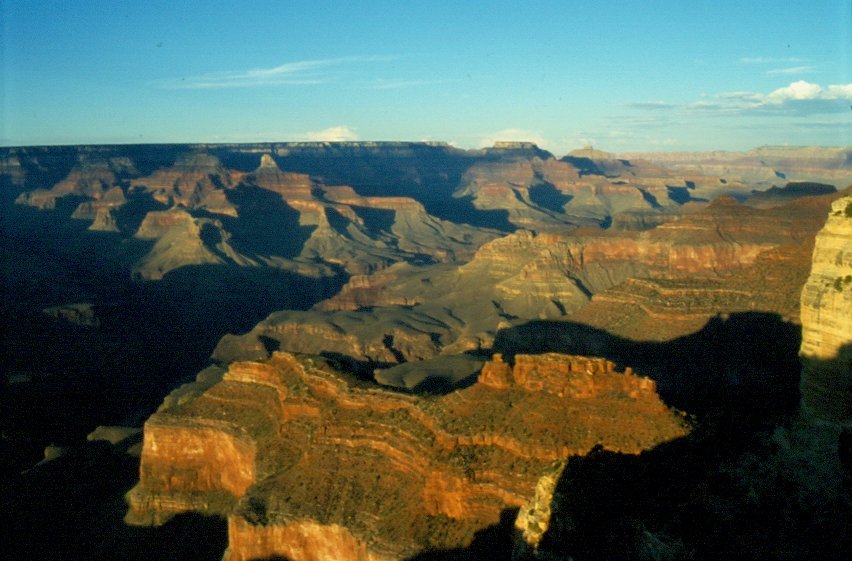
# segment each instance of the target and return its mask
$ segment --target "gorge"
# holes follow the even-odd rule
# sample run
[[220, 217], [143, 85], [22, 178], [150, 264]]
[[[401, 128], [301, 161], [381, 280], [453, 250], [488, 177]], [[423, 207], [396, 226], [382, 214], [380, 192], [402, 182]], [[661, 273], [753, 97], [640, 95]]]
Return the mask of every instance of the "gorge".
[[[762, 148], [746, 153], [617, 155], [581, 149], [559, 159], [530, 143], [500, 143], [493, 148], [465, 151], [439, 143], [367, 143], [8, 147], [0, 150], [3, 215], [3, 504], [18, 556], [68, 559], [165, 558], [169, 547], [186, 559], [554, 559], [709, 559], [721, 552], [747, 559], [844, 552], [843, 529], [850, 519], [848, 461], [837, 449], [848, 441], [852, 286], [848, 149]], [[780, 519], [745, 531], [743, 521], [769, 511]], [[194, 550], [182, 544], [188, 536], [206, 543]], [[772, 485], [784, 488], [787, 502], [771, 493]]]

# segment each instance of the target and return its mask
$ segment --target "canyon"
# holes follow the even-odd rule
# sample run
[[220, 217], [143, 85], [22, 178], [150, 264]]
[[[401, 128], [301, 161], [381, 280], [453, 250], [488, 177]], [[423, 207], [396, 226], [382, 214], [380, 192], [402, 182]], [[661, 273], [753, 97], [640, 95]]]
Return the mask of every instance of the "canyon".
[[[719, 500], [737, 521], [746, 507], [709, 484], [715, 477], [736, 491], [752, 485], [760, 508], [777, 508], [767, 496], [769, 482], [790, 486], [798, 498], [779, 511], [793, 529], [816, 523], [835, 530], [849, 512], [838, 447], [849, 423], [849, 187], [852, 183], [849, 149], [761, 148], [745, 153], [615, 155], [588, 148], [558, 158], [530, 143], [500, 143], [482, 150], [461, 150], [442, 143], [312, 143], [30, 147], [0, 149], [3, 220], [3, 436], [4, 510], [26, 513], [8, 524], [25, 529], [17, 552], [26, 556], [160, 558], [152, 543], [177, 545], [188, 535], [216, 531], [220, 537], [184, 558], [262, 559], [603, 558], [705, 558], [699, 517], [722, 524], [708, 505]], [[811, 554], [821, 553], [819, 541], [774, 528], [779, 547]], [[809, 501], [837, 514], [839, 522], [798, 518], [793, 511]], [[754, 534], [730, 533], [730, 554], [760, 557], [748, 544]], [[605, 479], [639, 511], [601, 494]], [[612, 517], [578, 522], [597, 503]], [[653, 499], [654, 489], [682, 499], [679, 507]], [[625, 549], [596, 548], [609, 531]], [[75, 514], [52, 504], [92, 504]], [[111, 536], [88, 546], [74, 535]], [[87, 470], [104, 474], [102, 483], [84, 482]], [[818, 493], [808, 472], [831, 483]], [[63, 516], [81, 527], [64, 530]], [[93, 518], [99, 500], [110, 506]], [[660, 514], [666, 508], [687, 522]]]

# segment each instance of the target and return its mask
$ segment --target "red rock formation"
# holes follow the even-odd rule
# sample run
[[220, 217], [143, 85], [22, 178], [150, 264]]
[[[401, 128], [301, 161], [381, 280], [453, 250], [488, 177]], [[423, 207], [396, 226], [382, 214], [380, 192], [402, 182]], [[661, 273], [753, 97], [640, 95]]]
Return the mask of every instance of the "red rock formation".
[[134, 171], [132, 162], [127, 158], [119, 157], [107, 159], [90, 159], [81, 155], [78, 163], [69, 173], [67, 177], [48, 190], [40, 188], [23, 193], [16, 199], [16, 204], [24, 204], [42, 209], [54, 209], [56, 205], [56, 200], [65, 196], [74, 195], [97, 201], [119, 184], [116, 173], [130, 173]]
[[520, 506], [531, 494], [538, 478], [557, 460], [600, 444], [609, 449], [636, 452], [686, 433], [679, 416], [665, 409], [649, 380], [615, 372], [614, 365], [606, 360], [558, 355], [518, 356], [513, 368], [496, 358], [484, 368], [479, 384], [445, 396], [422, 399], [353, 384], [318, 360], [277, 353], [265, 362], [233, 363], [221, 382], [198, 395], [192, 393], [165, 406], [146, 423], [139, 485], [129, 494], [131, 523], [160, 523], [174, 513], [189, 510], [229, 514], [229, 547], [225, 559], [237, 561], [281, 555], [294, 561], [344, 559], [400, 559], [425, 549], [467, 546], [476, 530], [497, 522], [504, 507]]
[[236, 211], [232, 204], [226, 199], [222, 190], [232, 187], [234, 183], [229, 171], [224, 168], [218, 158], [204, 152], [181, 154], [172, 166], [160, 169], [150, 176], [131, 181], [131, 188], [139, 188], [149, 192], [154, 200], [167, 205], [181, 205], [188, 208], [207, 210], [214, 213], [236, 216]]
[[591, 325], [634, 340], [665, 340], [696, 331], [716, 314], [755, 311], [778, 313], [785, 321], [799, 323], [799, 297], [794, 287], [801, 286], [807, 279], [814, 238], [835, 195], [811, 198], [768, 209], [753, 209], [727, 200], [719, 201], [707, 209], [643, 234], [648, 240], [669, 240], [673, 249], [667, 262], [660, 262], [658, 267], [594, 294], [590, 303], [570, 316], [572, 320]]

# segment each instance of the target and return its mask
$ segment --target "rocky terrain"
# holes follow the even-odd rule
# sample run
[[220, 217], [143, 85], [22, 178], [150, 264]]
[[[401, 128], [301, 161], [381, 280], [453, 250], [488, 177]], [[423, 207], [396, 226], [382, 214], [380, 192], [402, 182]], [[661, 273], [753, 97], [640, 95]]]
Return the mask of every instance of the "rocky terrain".
[[816, 236], [812, 268], [801, 295], [802, 341], [801, 354], [803, 365], [801, 388], [804, 413], [816, 419], [848, 426], [852, 423], [852, 330], [852, 197], [847, 196], [834, 202], [825, 225]]
[[802, 342], [801, 409], [770, 420], [749, 402], [730, 402], [686, 437], [633, 456], [599, 450], [561, 462], [539, 480], [534, 495], [519, 512], [515, 522], [517, 536], [512, 559], [717, 559], [725, 555], [744, 559], [843, 558], [851, 544], [852, 500], [849, 410], [849, 393], [852, 371], [847, 351], [852, 337], [852, 318], [845, 281], [852, 241], [849, 231], [852, 197], [835, 200], [824, 226], [817, 235], [810, 275], [802, 291]]
[[[842, 533], [850, 508], [837, 445], [848, 419], [848, 219], [849, 149], [763, 148], [744, 153], [615, 155], [584, 148], [559, 159], [529, 143], [499, 143], [490, 149], [464, 151], [439, 143], [314, 143], [0, 148], [3, 376], [2, 420], [3, 503], [4, 527], [17, 529], [13, 558], [219, 559], [229, 542], [228, 558], [355, 559], [508, 559], [510, 555], [544, 558], [712, 558], [715, 550], [740, 558], [832, 556], [830, 532]], [[778, 525], [751, 532], [737, 528], [738, 520], [780, 512]], [[204, 547], [186, 548], [187, 535], [211, 536]], [[789, 489], [796, 499], [779, 505], [772, 488]], [[109, 424], [140, 428], [145, 422], [144, 444], [132, 429], [95, 429]], [[798, 415], [801, 343], [803, 419]]]
[[538, 478], [553, 461], [599, 446], [632, 454], [686, 433], [682, 418], [660, 402], [651, 380], [615, 371], [615, 365], [605, 360], [561, 355], [515, 356], [513, 366], [496, 357], [484, 366], [476, 384], [444, 396], [421, 399], [354, 384], [320, 360], [277, 353], [264, 362], [233, 362], [217, 384], [205, 390], [183, 389], [146, 422], [140, 482], [128, 496], [130, 523], [161, 523], [175, 513], [191, 510], [228, 515], [229, 547], [224, 558], [234, 561], [281, 556], [291, 559], [400, 559], [428, 549], [449, 549], [467, 546], [479, 529], [499, 523], [502, 510], [520, 507]]

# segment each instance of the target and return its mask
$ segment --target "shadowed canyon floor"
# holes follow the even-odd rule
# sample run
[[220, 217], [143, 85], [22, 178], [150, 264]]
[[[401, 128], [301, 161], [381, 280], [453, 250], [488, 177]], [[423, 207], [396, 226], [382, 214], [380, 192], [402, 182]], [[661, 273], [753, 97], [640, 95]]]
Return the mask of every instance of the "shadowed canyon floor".
[[[0, 149], [2, 285], [2, 435], [4, 528], [12, 529], [12, 558], [99, 559], [219, 559], [230, 542], [227, 558], [351, 559], [648, 558], [832, 558], [849, 532], [849, 481], [836, 450], [847, 412], [849, 315], [848, 208], [835, 190], [852, 183], [848, 149], [763, 148], [746, 153], [615, 155], [583, 149], [560, 159], [526, 143], [468, 152], [437, 143], [294, 143], [257, 145], [36, 147]], [[131, 432], [100, 430], [83, 444], [96, 425], [140, 425], [172, 391], [146, 425], [144, 445]], [[124, 497], [141, 473], [128, 519], [163, 526], [143, 529], [123, 525]], [[799, 420], [800, 343], [805, 364], [803, 418]], [[753, 532], [739, 526], [778, 513]], [[186, 536], [205, 536], [194, 548]]]

